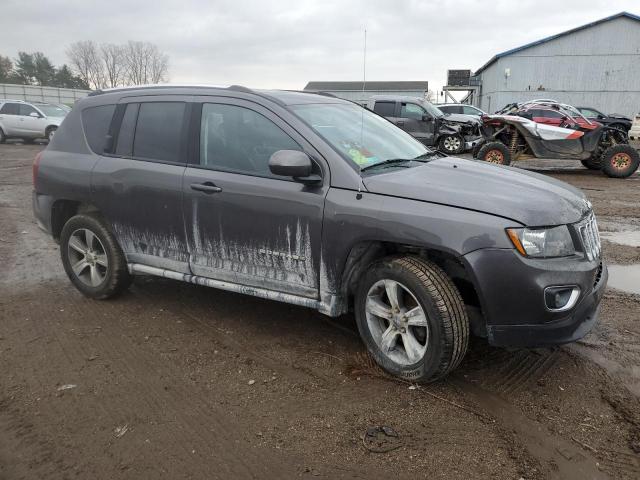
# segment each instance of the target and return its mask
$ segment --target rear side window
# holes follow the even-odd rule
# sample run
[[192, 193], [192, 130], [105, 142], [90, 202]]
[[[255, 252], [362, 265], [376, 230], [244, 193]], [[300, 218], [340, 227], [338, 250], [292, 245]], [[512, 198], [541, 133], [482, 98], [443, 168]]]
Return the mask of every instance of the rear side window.
[[137, 158], [180, 163], [181, 142], [186, 104], [179, 102], [152, 102], [140, 104], [135, 132], [135, 136], [133, 144], [133, 156]]
[[395, 102], [386, 102], [382, 101], [380, 102], [376, 101], [374, 105], [374, 112], [382, 116], [387, 117], [393, 117], [395, 110]]
[[106, 138], [116, 105], [105, 105], [87, 108], [82, 111], [82, 120], [86, 138], [91, 149], [94, 153], [103, 154], [104, 152]]
[[19, 113], [19, 105], [21, 104], [11, 103], [5, 103], [0, 110], [0, 114], [11, 115], [18, 115]]

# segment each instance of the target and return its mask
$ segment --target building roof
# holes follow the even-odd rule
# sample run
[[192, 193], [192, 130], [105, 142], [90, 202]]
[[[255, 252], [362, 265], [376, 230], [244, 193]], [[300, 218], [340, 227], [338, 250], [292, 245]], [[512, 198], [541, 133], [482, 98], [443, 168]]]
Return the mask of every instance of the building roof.
[[563, 32], [538, 40], [516, 48], [497, 54], [475, 72], [475, 75], [477, 75], [487, 68], [497, 60], [501, 58], [537, 45], [543, 44], [563, 36], [571, 34], [597, 25], [609, 21], [619, 18], [624, 17], [640, 22], [640, 16], [635, 15], [624, 11], [589, 23]]
[[[428, 91], [428, 81], [366, 81], [364, 84], [364, 91]], [[363, 81], [310, 81], [304, 88], [304, 90], [323, 91], [363, 91]]]

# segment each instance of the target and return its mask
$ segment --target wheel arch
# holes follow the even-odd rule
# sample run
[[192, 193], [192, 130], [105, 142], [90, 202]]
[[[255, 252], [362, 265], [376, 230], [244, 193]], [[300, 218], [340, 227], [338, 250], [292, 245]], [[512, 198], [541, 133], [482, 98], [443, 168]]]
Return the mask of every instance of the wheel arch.
[[53, 202], [51, 213], [51, 231], [53, 236], [56, 241], [60, 240], [60, 235], [64, 226], [69, 219], [78, 214], [83, 213], [94, 213], [99, 214], [99, 210], [95, 205], [74, 200], [60, 199]]
[[339, 291], [340, 297], [344, 299], [349, 309], [353, 309], [353, 302], [359, 279], [372, 264], [383, 258], [398, 255], [411, 255], [426, 259], [436, 264], [449, 276], [461, 295], [467, 311], [473, 333], [480, 336], [486, 336], [486, 322], [482, 314], [481, 301], [479, 296], [475, 278], [463, 257], [453, 252], [438, 248], [400, 243], [372, 240], [359, 242], [352, 246], [345, 261], [340, 280]]

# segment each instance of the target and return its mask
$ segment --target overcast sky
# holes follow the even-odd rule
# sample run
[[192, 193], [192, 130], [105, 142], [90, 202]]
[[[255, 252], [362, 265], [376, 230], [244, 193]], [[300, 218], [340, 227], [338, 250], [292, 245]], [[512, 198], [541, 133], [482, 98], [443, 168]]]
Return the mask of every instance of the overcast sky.
[[427, 80], [435, 91], [444, 84], [447, 69], [477, 69], [495, 54], [624, 10], [640, 15], [640, 0], [366, 0], [292, 0], [158, 0], [152, 1], [118, 0], [0, 0], [0, 54], [16, 58], [18, 51], [43, 51], [57, 66], [67, 61], [65, 50], [75, 40], [122, 43], [129, 39], [153, 42], [170, 56], [170, 82], [229, 84], [240, 84], [252, 87], [302, 89], [309, 80], [361, 80], [363, 75], [363, 44], [365, 27], [367, 31], [367, 80]]

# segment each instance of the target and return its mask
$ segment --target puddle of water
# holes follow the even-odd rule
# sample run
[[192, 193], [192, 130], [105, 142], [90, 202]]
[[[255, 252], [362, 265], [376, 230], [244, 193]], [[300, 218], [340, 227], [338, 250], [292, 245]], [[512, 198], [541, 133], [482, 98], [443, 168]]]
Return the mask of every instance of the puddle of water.
[[602, 239], [615, 243], [635, 247], [640, 247], [640, 229], [635, 231], [606, 232], [599, 232]]
[[622, 291], [640, 295], [640, 264], [636, 264], [632, 265], [608, 265], [609, 278], [608, 281], [608, 286]]

